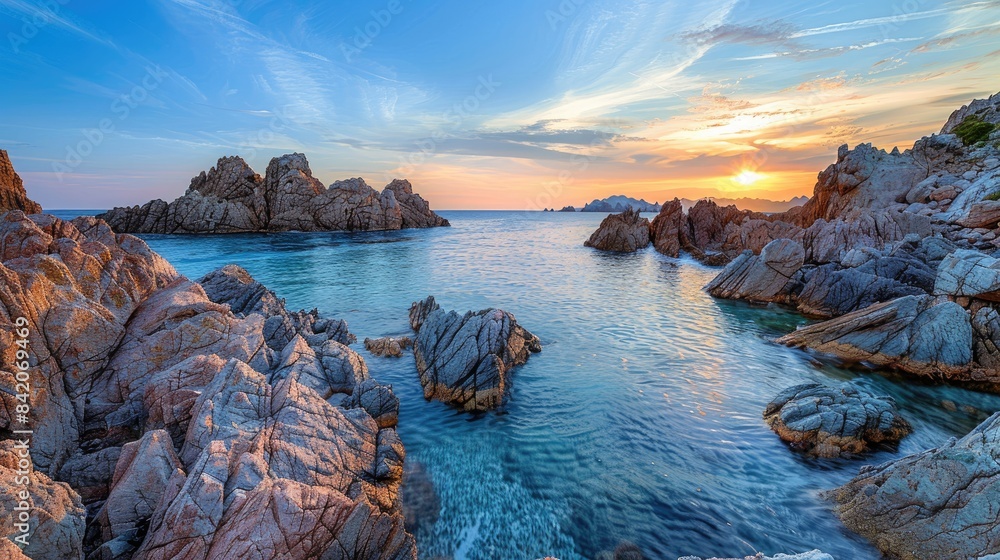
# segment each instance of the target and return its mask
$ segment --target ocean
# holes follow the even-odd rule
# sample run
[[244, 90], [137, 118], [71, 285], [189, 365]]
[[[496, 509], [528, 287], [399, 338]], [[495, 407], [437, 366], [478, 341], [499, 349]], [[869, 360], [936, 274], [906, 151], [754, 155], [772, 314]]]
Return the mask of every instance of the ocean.
[[[719, 271], [686, 258], [673, 259], [649, 249], [633, 254], [606, 254], [582, 246], [605, 215], [573, 213], [444, 211], [454, 227], [390, 232], [211, 236], [142, 236], [150, 245], [192, 280], [229, 263], [242, 266], [296, 309], [305, 308], [347, 320], [373, 377], [392, 386], [401, 401], [399, 429], [410, 462], [421, 463], [433, 481], [442, 507], [435, 523], [423, 523], [416, 536], [421, 558], [530, 559], [552, 556], [565, 560], [598, 558], [626, 542], [641, 548], [647, 558], [673, 560], [682, 555], [727, 556], [800, 552], [818, 548], [840, 559], [863, 560], [881, 557], [869, 543], [844, 529], [820, 494], [854, 477], [860, 468], [929, 448], [966, 433], [1000, 406], [1000, 397], [946, 387], [925, 386], [868, 371], [843, 369], [821, 356], [777, 345], [771, 341], [809, 321], [792, 311], [713, 299], [701, 290]], [[514, 372], [509, 404], [503, 412], [472, 416], [423, 398], [412, 356], [396, 359], [372, 357], [359, 342], [366, 337], [409, 335], [407, 312], [412, 302], [433, 294], [444, 308], [463, 311], [494, 307], [505, 309], [542, 340], [543, 350]], [[884, 448], [855, 460], [815, 460], [794, 453], [762, 422], [763, 407], [782, 389], [805, 382], [852, 383], [895, 398], [915, 430], [896, 449]]]

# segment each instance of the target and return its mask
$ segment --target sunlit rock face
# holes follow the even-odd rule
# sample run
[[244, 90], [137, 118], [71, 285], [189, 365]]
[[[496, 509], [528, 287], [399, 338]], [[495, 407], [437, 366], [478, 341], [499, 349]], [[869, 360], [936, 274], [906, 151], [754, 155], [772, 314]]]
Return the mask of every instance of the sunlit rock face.
[[11, 210], [20, 210], [29, 214], [42, 212], [41, 206], [28, 198], [22, 180], [15, 170], [6, 150], [0, 150], [0, 213]]
[[380, 193], [358, 178], [335, 182], [327, 189], [313, 174], [304, 154], [294, 153], [272, 159], [263, 177], [255, 173], [240, 157], [224, 157], [210, 170], [194, 178], [185, 194], [171, 203], [156, 199], [142, 206], [116, 208], [100, 216], [118, 232], [171, 234], [190, 233], [232, 233], [298, 231], [361, 231], [448, 226], [448, 221], [434, 213], [427, 202], [414, 192], [408, 180], [394, 180]]
[[[278, 298], [239, 267], [226, 267], [205, 277], [203, 285], [184, 278], [137, 237], [113, 232], [105, 222], [90, 217], [68, 221], [14, 211], [0, 217], [0, 302], [0, 352], [5, 364], [15, 364], [14, 323], [19, 316], [27, 319], [35, 389], [32, 396], [33, 470], [36, 509], [48, 512], [31, 542], [45, 552], [34, 557], [163, 558], [273, 557], [296, 558], [415, 558], [413, 538], [404, 529], [398, 496], [405, 452], [396, 431], [398, 403], [390, 388], [371, 380], [365, 362], [345, 344], [354, 340], [343, 321], [328, 320], [313, 312], [289, 312]], [[4, 370], [0, 374], [0, 431], [8, 437], [16, 428], [15, 376]], [[13, 486], [0, 485], [0, 504], [14, 503]], [[84, 503], [95, 510], [91, 526], [85, 531]], [[0, 470], [7, 464], [1, 447]]]

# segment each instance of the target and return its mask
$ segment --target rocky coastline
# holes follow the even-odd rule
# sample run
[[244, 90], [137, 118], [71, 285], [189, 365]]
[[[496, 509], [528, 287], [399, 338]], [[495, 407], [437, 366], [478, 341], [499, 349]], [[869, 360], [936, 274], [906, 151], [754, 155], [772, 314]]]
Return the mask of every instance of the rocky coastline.
[[426, 201], [414, 192], [409, 181], [396, 179], [379, 192], [359, 178], [338, 181], [327, 187], [313, 176], [305, 155], [294, 153], [272, 159], [263, 177], [258, 174], [240, 157], [224, 157], [210, 170], [195, 177], [184, 195], [170, 203], [157, 199], [140, 206], [115, 208], [99, 216], [117, 232], [139, 234], [253, 233], [295, 231], [366, 231], [449, 226], [449, 222], [432, 211]]

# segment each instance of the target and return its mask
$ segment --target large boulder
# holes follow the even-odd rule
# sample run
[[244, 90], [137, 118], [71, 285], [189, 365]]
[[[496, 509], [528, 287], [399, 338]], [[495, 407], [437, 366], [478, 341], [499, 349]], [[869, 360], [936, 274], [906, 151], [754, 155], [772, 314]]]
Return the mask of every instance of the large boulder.
[[16, 173], [6, 150], [0, 150], [0, 213], [11, 210], [20, 210], [29, 214], [39, 213], [43, 210], [40, 205], [29, 199], [20, 176]]
[[511, 369], [526, 362], [530, 354], [542, 350], [539, 339], [522, 327], [511, 313], [497, 309], [488, 309], [463, 315], [438, 309], [427, 316], [419, 329], [414, 348], [417, 369], [426, 398], [440, 400], [467, 411], [487, 411], [501, 406], [505, 401]]
[[971, 297], [993, 301], [1000, 301], [1000, 259], [993, 258], [973, 250], [959, 250], [945, 258], [940, 265], [934, 287], [934, 294]]
[[1000, 376], [977, 371], [973, 360], [973, 335], [970, 317], [966, 310], [948, 299], [925, 296], [908, 296], [871, 306], [831, 320], [801, 328], [795, 332], [778, 339], [779, 343], [797, 347], [805, 347], [835, 355], [848, 362], [866, 363], [902, 371], [924, 378], [929, 381], [963, 383], [999, 389]]
[[758, 257], [748, 250], [727, 266], [706, 288], [709, 293], [716, 297], [731, 299], [744, 299], [757, 302], [788, 302], [790, 293], [789, 285], [804, 264], [805, 252], [802, 246], [798, 242], [786, 239], [781, 239], [772, 242], [765, 247]]
[[1000, 525], [996, 522], [1000, 507], [1000, 414], [996, 414], [960, 440], [952, 439], [940, 447], [880, 465], [862, 468], [858, 477], [827, 495], [836, 503], [835, 511], [847, 527], [867, 538], [889, 557], [910, 560], [938, 559], [943, 560], [964, 560], [1000, 554]]
[[783, 391], [768, 404], [764, 412], [764, 419], [783, 441], [809, 455], [829, 458], [845, 455], [849, 456], [867, 451], [872, 444], [898, 441], [912, 430], [909, 425], [900, 415], [892, 398], [877, 396], [850, 384], [834, 387], [817, 384], [806, 384], [792, 387]]
[[[0, 347], [5, 365], [15, 363], [14, 324], [20, 316], [27, 320], [35, 383], [32, 398], [33, 472], [38, 475], [36, 506], [41, 511], [67, 510], [52, 518], [67, 528], [37, 531], [31, 542], [59, 557], [144, 558], [278, 557], [293, 558], [415, 558], [413, 539], [405, 532], [398, 495], [405, 452], [395, 428], [399, 405], [390, 389], [371, 379], [362, 358], [341, 342], [350, 335], [316, 313], [289, 313], [281, 300], [239, 268], [231, 267], [206, 276], [206, 288], [182, 277], [138, 238], [112, 232], [104, 222], [86, 217], [66, 223], [53, 217], [12, 211], [0, 218]], [[17, 425], [14, 374], [0, 371], [0, 430], [7, 446]], [[82, 519], [81, 501], [95, 508], [95, 531], [75, 531], [74, 519]], [[14, 503], [14, 487], [0, 485], [0, 503]], [[67, 483], [55, 489], [49, 479]]]
[[599, 227], [585, 243], [585, 246], [604, 251], [623, 252], [630, 253], [646, 247], [650, 244], [650, 227], [649, 220], [640, 216], [639, 211], [629, 208], [620, 214], [613, 214], [604, 219]]
[[210, 170], [195, 177], [184, 195], [171, 203], [155, 200], [141, 206], [115, 208], [99, 217], [107, 221], [116, 231], [134, 233], [239, 233], [243, 232], [393, 230], [408, 228], [447, 226], [448, 222], [430, 210], [428, 203], [413, 191], [409, 181], [395, 180], [380, 193], [358, 178], [335, 182], [328, 189], [313, 175], [305, 155], [296, 153], [272, 158], [264, 177], [257, 174], [240, 157], [224, 157]]

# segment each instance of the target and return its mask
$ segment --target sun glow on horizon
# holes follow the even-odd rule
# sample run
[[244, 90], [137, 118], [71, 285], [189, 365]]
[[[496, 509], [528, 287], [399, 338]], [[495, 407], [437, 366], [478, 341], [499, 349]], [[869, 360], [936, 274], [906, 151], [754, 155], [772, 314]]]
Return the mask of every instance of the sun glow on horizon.
[[742, 186], [750, 186], [760, 181], [765, 178], [765, 175], [749, 170], [744, 170], [731, 178], [736, 183]]

